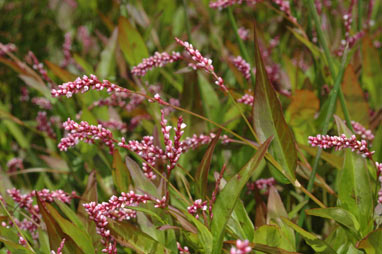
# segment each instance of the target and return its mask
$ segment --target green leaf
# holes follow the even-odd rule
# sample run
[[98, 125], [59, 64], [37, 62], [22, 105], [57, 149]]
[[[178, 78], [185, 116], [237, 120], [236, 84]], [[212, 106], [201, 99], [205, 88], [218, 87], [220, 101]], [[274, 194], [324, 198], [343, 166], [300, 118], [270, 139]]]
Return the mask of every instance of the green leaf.
[[264, 64], [258, 44], [256, 29], [254, 29], [255, 41], [256, 82], [254, 89], [253, 120], [254, 128], [261, 143], [271, 136], [274, 136], [274, 140], [270, 146], [270, 154], [274, 157], [276, 161], [280, 163], [283, 169], [280, 173], [293, 183], [295, 179], [295, 170], [297, 166], [297, 153], [293, 134], [286, 122], [283, 115], [281, 104], [273, 87], [269, 80]]
[[211, 84], [201, 72], [198, 72], [198, 80], [199, 88], [201, 93], [203, 104], [202, 104], [208, 118], [214, 121], [218, 121], [220, 118], [219, 109], [221, 108], [219, 98], [216, 93]]
[[126, 165], [122, 159], [120, 154], [118, 150], [115, 149], [113, 153], [113, 159], [112, 168], [113, 168], [112, 172], [113, 180], [119, 192], [128, 192], [129, 190], [129, 186], [130, 186], [132, 182], [129, 170]]
[[126, 156], [125, 162], [130, 174], [136, 190], [141, 190], [156, 197], [158, 197], [159, 196], [156, 188], [152, 181], [151, 181], [144, 175], [142, 170], [137, 163], [128, 156]]
[[45, 62], [49, 69], [64, 82], [67, 82], [72, 81], [76, 79], [76, 75], [73, 74], [64, 69], [57, 65], [47, 60]]
[[267, 208], [267, 221], [271, 221], [277, 224], [280, 228], [280, 230], [286, 240], [288, 240], [291, 245], [291, 246], [295, 246], [296, 244], [295, 234], [292, 228], [285, 224], [282, 219], [288, 217], [288, 215], [284, 205], [280, 196], [277, 190], [273, 185], [269, 190]]
[[61, 216], [56, 209], [52, 208], [54, 207], [47, 203], [43, 205], [45, 205], [46, 209], [54, 219], [57, 223], [61, 229], [64, 234], [70, 237], [77, 246], [81, 249], [84, 254], [90, 254], [95, 253], [94, 247], [90, 237], [86, 232]]
[[263, 225], [256, 230], [253, 238], [254, 243], [257, 243], [266, 245], [272, 247], [278, 247], [284, 249], [288, 251], [293, 251], [295, 247], [287, 240], [278, 226], [272, 225]]
[[71, 253], [75, 253], [75, 248], [72, 247], [74, 246], [68, 242], [70, 242], [68, 238], [64, 233], [58, 224], [55, 219], [49, 212], [46, 207], [47, 203], [43, 204], [38, 194], [37, 195], [37, 202], [42, 218], [45, 223], [47, 229], [48, 237], [49, 235], [49, 240], [50, 248], [53, 250], [57, 250], [60, 245], [63, 238], [67, 238], [66, 239], [65, 247], [70, 249]]
[[24, 134], [26, 133], [22, 131], [21, 130], [15, 123], [10, 120], [5, 120], [5, 119], [1, 121], [5, 124], [10, 133], [15, 139], [22, 149], [29, 149], [29, 143], [27, 139]]
[[118, 29], [118, 43], [125, 57], [130, 66], [134, 66], [140, 63], [143, 58], [147, 58], [149, 56], [148, 51], [142, 38], [138, 31], [131, 25], [127, 18], [122, 16], [119, 18]]
[[[338, 192], [338, 201], [339, 207], [346, 209], [356, 217], [361, 226], [361, 236], [364, 236], [372, 230], [373, 224], [374, 196], [374, 185], [371, 181], [368, 168], [366, 163], [366, 159], [346, 148], [343, 169], [338, 174], [337, 178]], [[346, 126], [343, 120], [335, 116], [335, 118], [338, 128], [339, 135], [344, 134], [348, 137], [352, 135], [351, 131]]]
[[[342, 169], [343, 165], [343, 162], [344, 158], [340, 156], [336, 155], [323, 151], [321, 153], [321, 158], [324, 160], [332, 166], [338, 169]], [[312, 156], [316, 156], [318, 148], [317, 147], [313, 147], [302, 144], [297, 145]]]
[[241, 239], [253, 239], [254, 231], [254, 226], [244, 206], [243, 201], [239, 200], [236, 205], [232, 214], [231, 220], [235, 222], [239, 230], [237, 231], [241, 232]]
[[334, 220], [341, 225], [353, 231], [353, 232], [357, 232], [360, 228], [360, 225], [356, 217], [350, 212], [342, 208], [336, 207], [333, 207], [329, 208], [320, 208], [310, 209], [306, 210], [306, 214], [309, 215], [316, 216], [329, 219], [333, 219]]
[[136, 226], [127, 221], [120, 222], [109, 220], [109, 226], [111, 233], [121, 245], [128, 247], [134, 250], [138, 253], [146, 254], [147, 253], [157, 254], [165, 253], [169, 253], [169, 250], [165, 248], [162, 244], [143, 232]]
[[303, 237], [305, 241], [315, 252], [320, 253], [336, 254], [336, 251], [329, 246], [324, 240], [322, 240], [315, 235], [307, 231], [285, 218], [282, 218], [283, 222], [285, 223], [292, 228]]
[[220, 136], [221, 130], [219, 130], [209, 145], [196, 172], [195, 179], [197, 190], [198, 196], [203, 199], [205, 199], [207, 193], [208, 175], [211, 163], [213, 153]]
[[96, 73], [99, 79], [105, 79], [111, 76], [114, 71], [115, 73], [115, 53], [117, 42], [118, 34], [118, 30], [119, 29], [115, 28], [103, 51], [101, 53], [101, 58], [96, 70]]
[[19, 74], [19, 76], [25, 83], [26, 84], [34, 89], [38, 90], [40, 93], [44, 95], [44, 97], [49, 98], [50, 98], [50, 91], [43, 81], [41, 79], [37, 79], [30, 75]]
[[25, 247], [17, 243], [15, 242], [17, 241], [12, 241], [2, 236], [0, 236], [0, 242], [2, 242], [7, 248], [10, 252], [10, 253], [25, 254], [33, 254], [35, 253], [31, 251]]
[[214, 206], [213, 211], [214, 216], [211, 223], [211, 231], [214, 237], [213, 246], [213, 253], [220, 254], [222, 249], [224, 233], [225, 227], [233, 211], [236, 204], [239, 199], [240, 194], [243, 188], [253, 174], [256, 169], [264, 157], [267, 150], [271, 142], [273, 137], [270, 137], [260, 146], [256, 153], [245, 166], [241, 169], [239, 173], [232, 177], [227, 183], [218, 196], [216, 202]]
[[369, 234], [357, 244], [357, 248], [362, 249], [368, 254], [382, 254], [382, 229], [380, 228], [374, 231]]
[[89, 75], [93, 73], [94, 73], [93, 67], [83, 58], [79, 55], [77, 54], [73, 54], [73, 58], [76, 62], [79, 65], [83, 68], [87, 75]]

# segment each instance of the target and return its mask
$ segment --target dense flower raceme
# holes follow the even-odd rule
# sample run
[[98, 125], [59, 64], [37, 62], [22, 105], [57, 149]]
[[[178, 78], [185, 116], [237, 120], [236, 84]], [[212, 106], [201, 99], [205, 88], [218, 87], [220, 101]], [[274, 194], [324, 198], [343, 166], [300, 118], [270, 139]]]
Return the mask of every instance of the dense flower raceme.
[[193, 47], [193, 45], [188, 42], [183, 41], [177, 38], [175, 38], [176, 42], [180, 45], [184, 47], [187, 53], [192, 59], [195, 63], [194, 62], [191, 66], [195, 69], [200, 69], [205, 71], [213, 76], [215, 80], [215, 84], [219, 86], [223, 91], [227, 91], [228, 90], [224, 84], [224, 82], [222, 78], [216, 74], [214, 70], [214, 66], [212, 64], [212, 60], [203, 56], [198, 50]]
[[6, 165], [8, 169], [8, 172], [14, 172], [18, 170], [19, 169], [24, 169], [23, 160], [24, 159], [18, 158], [12, 158], [12, 159], [8, 161]]
[[37, 126], [37, 130], [38, 130], [47, 134], [50, 138], [55, 139], [56, 137], [56, 135], [54, 131], [52, 126], [52, 122], [48, 119], [47, 114], [47, 112], [43, 111], [39, 111], [37, 116], [36, 118]]
[[254, 96], [248, 93], [245, 93], [241, 98], [237, 99], [237, 102], [251, 106], [253, 106], [254, 100]]
[[118, 93], [122, 92], [129, 93], [131, 92], [127, 89], [123, 88], [116, 85], [107, 80], [99, 81], [95, 75], [91, 74], [90, 77], [85, 75], [81, 78], [78, 77], [75, 81], [65, 83], [61, 85], [56, 89], [52, 89], [51, 94], [54, 97], [65, 96], [69, 98], [73, 96], [73, 94], [79, 93], [83, 93], [91, 89], [101, 91], [105, 89], [109, 93]]
[[190, 254], [189, 249], [187, 246], [182, 247], [180, 243], [178, 242], [177, 241], [177, 246], [179, 253], [177, 254]]
[[[210, 2], [209, 7], [221, 10], [235, 4], [240, 4], [245, 3], [251, 5], [253, 5], [265, 1], [263, 0], [216, 0], [218, 1]], [[289, 0], [272, 0], [272, 2], [278, 6], [282, 12], [284, 12], [291, 20], [295, 22], [297, 21], [295, 17], [293, 17], [291, 12]]]
[[372, 155], [374, 154], [374, 151], [369, 151], [367, 142], [364, 140], [359, 141], [357, 140], [355, 135], [353, 135], [349, 138], [348, 139], [344, 133], [340, 136], [318, 135], [315, 137], [310, 136], [309, 139], [309, 143], [314, 147], [318, 146], [319, 147], [323, 149], [335, 148], [337, 150], [341, 150], [345, 148], [349, 148], [366, 158], [372, 159]]
[[249, 245], [249, 241], [247, 240], [237, 240], [236, 242], [236, 246], [231, 248], [230, 253], [231, 254], [244, 254], [249, 253], [253, 250], [252, 249]]
[[156, 67], [162, 67], [167, 64], [170, 63], [180, 60], [182, 58], [180, 53], [178, 52], [171, 52], [173, 53], [169, 54], [166, 52], [161, 53], [157, 52], [155, 52], [154, 56], [144, 59], [143, 60], [140, 64], [132, 68], [132, 74], [138, 76], [143, 76], [150, 70]]
[[208, 206], [207, 205], [207, 201], [202, 201], [201, 199], [196, 199], [192, 205], [187, 207], [188, 212], [193, 215], [197, 218], [199, 218], [199, 214], [197, 213], [207, 211]]
[[243, 27], [240, 27], [238, 30], [239, 37], [243, 40], [244, 40], [244, 41], [249, 39], [249, 30]]
[[26, 57], [25, 57], [27, 62], [31, 65], [34, 70], [36, 70], [49, 85], [51, 87], [55, 86], [55, 84], [50, 78], [45, 68], [44, 67], [43, 63], [39, 62], [39, 61], [35, 55], [32, 51], [29, 51]]
[[133, 207], [137, 206], [142, 203], [146, 203], [149, 201], [157, 202], [155, 201], [157, 200], [152, 198], [147, 195], [140, 195], [131, 191], [127, 193], [122, 192], [120, 197], [112, 196], [109, 201], [98, 204], [94, 202], [84, 204], [83, 206], [88, 214], [90, 219], [94, 221], [96, 225], [96, 231], [102, 238], [102, 242], [105, 247], [102, 251], [105, 253], [113, 254], [117, 253], [116, 245], [116, 241], [107, 227], [108, 223], [109, 225], [108, 219], [119, 221], [129, 220], [136, 217], [136, 211], [128, 208], [129, 206]]
[[63, 254], [63, 250], [66, 239], [64, 237], [61, 242], [59, 247], [58, 247], [57, 251], [52, 250], [51, 253], [52, 254]]
[[247, 183], [247, 188], [249, 192], [251, 192], [255, 190], [255, 188], [261, 191], [264, 191], [265, 194], [268, 194], [268, 191], [270, 187], [276, 184], [276, 182], [274, 178], [273, 177], [269, 178], [259, 179], [254, 182]]
[[[334, 147], [337, 150], [341, 150], [345, 148], [349, 148], [355, 151], [363, 157], [372, 160], [372, 155], [376, 152], [368, 150], [368, 145], [365, 140], [357, 141], [355, 135], [352, 135], [351, 138], [347, 138], [343, 133], [340, 137], [336, 136], [322, 135], [318, 135], [315, 137], [309, 137], [309, 142], [313, 147], [317, 146], [321, 148], [326, 149]], [[378, 177], [381, 187], [378, 193], [378, 201], [381, 205], [382, 203], [382, 163], [376, 162], [377, 173]]]
[[[63, 127], [67, 131], [67, 135], [62, 139], [58, 145], [58, 148], [62, 151], [66, 151], [67, 149], [76, 145], [81, 141], [88, 143], [93, 143], [97, 140], [109, 147], [110, 152], [112, 152], [116, 144], [121, 147], [125, 148], [138, 154], [145, 162], [142, 163], [142, 167], [145, 175], [150, 179], [154, 179], [157, 177], [152, 170], [156, 165], [159, 160], [168, 160], [167, 171], [169, 172], [174, 168], [181, 154], [191, 149], [194, 149], [201, 145], [210, 143], [215, 136], [214, 132], [208, 135], [196, 135], [196, 134], [181, 141], [180, 139], [186, 126], [180, 118], [176, 127], [167, 126], [167, 120], [164, 119], [163, 110], [162, 113], [162, 131], [165, 142], [165, 147], [164, 151], [161, 147], [154, 145], [154, 137], [150, 136], [145, 136], [141, 141], [133, 140], [127, 141], [123, 137], [120, 142], [119, 142], [113, 138], [111, 131], [105, 128], [102, 124], [97, 125], [91, 125], [84, 121], [78, 123], [70, 119], [63, 123]], [[221, 139], [223, 143], [229, 143], [230, 141], [226, 135], [222, 135]], [[170, 134], [169, 132], [172, 128], [175, 131], [174, 140], [170, 140]]]
[[351, 121], [352, 126], [356, 134], [360, 136], [363, 139], [365, 139], [371, 142], [374, 140], [374, 136], [371, 130], [366, 129], [366, 128], [359, 123], [354, 121]]
[[109, 147], [110, 152], [113, 152], [114, 148], [114, 143], [116, 142], [113, 138], [111, 131], [105, 128], [100, 124], [96, 126], [88, 123], [84, 121], [77, 123], [69, 118], [63, 125], [64, 129], [69, 133], [65, 136], [67, 137], [62, 138], [59, 144], [58, 143], [58, 148], [62, 151], [66, 151], [70, 147], [75, 146], [79, 141], [83, 141], [87, 143], [93, 143], [97, 140], [99, 140], [104, 144]]
[[231, 57], [230, 60], [233, 64], [238, 70], [238, 71], [242, 73], [245, 78], [245, 79], [249, 80], [251, 76], [251, 68], [250, 64], [245, 61], [241, 56], [236, 56], [238, 57]]
[[64, 55], [64, 59], [61, 65], [61, 67], [67, 67], [72, 61], [71, 50], [72, 46], [72, 42], [71, 33], [69, 32], [67, 32], [64, 37], [65, 37], [64, 43], [62, 47], [62, 50]]
[[[41, 201], [51, 203], [56, 199], [61, 201], [65, 203], [69, 203], [72, 198], [76, 198], [77, 196], [75, 192], [68, 194], [61, 190], [56, 190], [52, 191], [45, 189], [38, 191], [33, 191], [27, 194], [21, 194], [20, 190], [14, 189], [10, 189], [6, 191], [9, 195], [17, 205], [19, 207], [26, 210], [28, 215], [30, 219], [24, 218], [23, 221], [19, 221], [18, 219], [14, 218], [14, 222], [22, 229], [28, 231], [32, 234], [33, 240], [38, 238], [37, 228], [41, 221], [41, 217], [40, 212], [38, 205], [33, 203], [33, 198], [38, 195]], [[2, 226], [9, 226], [4, 222], [3, 221]], [[12, 221], [10, 221], [8, 225], [12, 227]], [[4, 200], [3, 197], [0, 196], [0, 200]]]
[[50, 110], [52, 109], [52, 106], [49, 100], [43, 97], [33, 97], [32, 99], [32, 103], [33, 103], [39, 106], [41, 109]]
[[8, 53], [15, 52], [17, 49], [17, 47], [13, 44], [12, 43], [4, 44], [0, 43], [0, 56], [3, 56], [7, 54]]

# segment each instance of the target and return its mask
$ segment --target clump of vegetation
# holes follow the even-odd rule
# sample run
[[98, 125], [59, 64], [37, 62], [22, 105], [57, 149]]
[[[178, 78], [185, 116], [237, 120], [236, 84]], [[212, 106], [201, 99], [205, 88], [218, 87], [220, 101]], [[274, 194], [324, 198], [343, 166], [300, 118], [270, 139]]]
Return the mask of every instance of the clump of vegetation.
[[382, 193], [382, 111], [381, 18], [377, 14], [382, 8], [379, 1], [271, 0], [96, 1], [68, 0], [27, 1], [1, 1], [0, 68], [0, 181], [0, 253], [54, 254], [79, 253], [204, 253], [208, 254], [281, 253], [381, 253]]

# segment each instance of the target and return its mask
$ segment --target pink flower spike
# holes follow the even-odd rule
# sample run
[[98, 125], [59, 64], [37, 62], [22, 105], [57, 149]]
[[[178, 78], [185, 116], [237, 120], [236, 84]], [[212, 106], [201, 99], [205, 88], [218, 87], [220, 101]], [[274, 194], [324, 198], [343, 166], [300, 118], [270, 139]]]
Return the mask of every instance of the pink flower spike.
[[154, 56], [152, 56], [148, 58], [143, 59], [141, 63], [136, 66], [132, 68], [132, 74], [138, 76], [143, 76], [150, 70], [156, 67], [162, 67], [167, 64], [170, 63], [180, 60], [182, 58], [180, 53], [176, 52], [172, 52], [172, 54], [171, 55], [166, 52], [161, 53], [157, 52], [155, 52]]
[[92, 202], [83, 204], [84, 209], [88, 214], [90, 219], [94, 221], [96, 225], [96, 233], [102, 237], [101, 241], [105, 247], [102, 252], [110, 254], [117, 254], [116, 239], [112, 236], [110, 230], [106, 227], [109, 223], [108, 219], [119, 221], [129, 220], [136, 217], [136, 211], [131, 209], [126, 208], [129, 206], [137, 206], [142, 203], [147, 203], [147, 201], [152, 201], [152, 198], [146, 195], [140, 195], [131, 191], [127, 193], [122, 192], [120, 197], [112, 196], [109, 201], [98, 204], [96, 202]]
[[239, 37], [243, 40], [244, 40], [244, 41], [249, 39], [249, 29], [243, 28], [245, 27], [240, 27], [238, 30]]
[[237, 240], [236, 243], [236, 247], [232, 247], [230, 251], [230, 254], [244, 254], [249, 253], [253, 250], [252, 249], [249, 245], [249, 241], [247, 240], [241, 241], [243, 240]]
[[131, 93], [128, 89], [120, 87], [114, 84], [107, 80], [99, 81], [95, 75], [91, 74], [90, 77], [85, 75], [81, 78], [78, 77], [75, 81], [65, 83], [61, 85], [56, 89], [52, 89], [51, 94], [54, 97], [65, 96], [69, 98], [78, 93], [83, 93], [91, 89], [101, 91], [105, 88], [108, 93], [121, 93], [119, 92]]
[[238, 71], [242, 73], [246, 80], [249, 80], [251, 76], [251, 68], [250, 64], [245, 61], [241, 56], [236, 56], [238, 57], [231, 57], [230, 59], [231, 61], [238, 70]]
[[[241, 4], [245, 1], [243, 0], [218, 0], [214, 2], [210, 2], [209, 7], [221, 10], [224, 8], [226, 8], [235, 4]], [[262, 0], [245, 0], [246, 3], [249, 4], [253, 5], [259, 2], [264, 1]]]
[[207, 210], [208, 206], [207, 205], [207, 201], [203, 201], [200, 199], [198, 199], [194, 201], [193, 205], [187, 207], [187, 209], [189, 213], [197, 218], [199, 218], [199, 216], [198, 212], [208, 211]]
[[64, 244], [66, 240], [64, 237], [61, 242], [59, 247], [58, 248], [56, 253], [53, 249], [51, 252], [51, 254], [62, 254], [63, 252], [62, 253], [64, 246]]
[[374, 140], [374, 136], [371, 130], [366, 129], [366, 128], [359, 123], [354, 121], [351, 121], [352, 126], [356, 134], [360, 136], [363, 139], [365, 139], [371, 142]]
[[309, 144], [310, 144], [314, 147], [319, 147], [323, 149], [335, 148], [337, 150], [341, 150], [345, 148], [349, 148], [361, 155], [365, 158], [372, 159], [372, 155], [374, 154], [374, 151], [369, 151], [367, 143], [365, 140], [358, 141], [355, 135], [349, 138], [347, 138], [345, 134], [340, 135], [342, 136], [338, 136], [320, 135], [320, 134], [315, 137], [310, 136], [308, 139], [309, 139]]
[[237, 99], [237, 102], [251, 106], [253, 106], [254, 98], [254, 96], [250, 94], [246, 93], [247, 94], [244, 94], [241, 98]]
[[214, 68], [212, 64], [212, 60], [203, 56], [197, 49], [194, 49], [193, 45], [186, 41], [186, 42], [183, 41], [175, 37], [176, 42], [180, 45], [183, 46], [188, 54], [192, 59], [195, 63], [196, 64], [192, 64], [193, 67], [199, 69], [203, 70], [209, 73], [213, 76], [215, 80], [215, 84], [217, 84], [224, 92], [228, 91], [229, 90], [225, 87], [223, 79], [215, 73]]
[[190, 254], [189, 249], [187, 246], [182, 247], [180, 243], [178, 242], [177, 241], [177, 246], [179, 253], [177, 254]]
[[103, 127], [99, 124], [98, 126], [92, 125], [84, 121], [77, 123], [72, 120], [69, 117], [68, 120], [62, 124], [63, 126], [68, 133], [66, 137], [62, 138], [59, 144], [58, 143], [58, 148], [62, 151], [66, 151], [70, 147], [75, 146], [79, 141], [83, 141], [87, 143], [93, 143], [97, 140], [99, 140], [107, 146], [108, 146], [111, 153], [113, 152], [114, 148], [114, 142], [117, 142], [113, 138], [111, 131]]
[[49, 121], [47, 116], [47, 112], [43, 111], [39, 111], [37, 116], [36, 118], [37, 126], [37, 130], [47, 134], [50, 138], [55, 139], [56, 137], [56, 135], [53, 129], [51, 121]]

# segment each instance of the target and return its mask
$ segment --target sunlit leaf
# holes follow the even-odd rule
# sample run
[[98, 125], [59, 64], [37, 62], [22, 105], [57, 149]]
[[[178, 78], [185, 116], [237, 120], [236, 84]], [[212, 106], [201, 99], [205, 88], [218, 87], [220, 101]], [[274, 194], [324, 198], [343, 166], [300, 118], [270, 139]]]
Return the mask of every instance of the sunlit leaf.
[[[269, 149], [276, 161], [280, 163], [284, 171], [280, 173], [286, 177], [288, 176], [291, 180], [295, 180], [295, 171], [297, 164], [297, 155], [293, 133], [285, 121], [280, 102], [274, 89], [270, 82], [263, 62], [255, 31], [255, 50], [256, 72], [256, 84], [254, 90], [253, 121], [254, 128], [256, 132], [260, 142], [265, 142], [265, 140], [271, 136], [274, 136], [274, 140]], [[280, 181], [284, 181], [278, 177]]]
[[223, 242], [224, 230], [226, 225], [239, 198], [239, 196], [243, 188], [264, 157], [267, 150], [271, 142], [273, 137], [270, 137], [260, 146], [256, 153], [244, 167], [234, 176], [229, 180], [223, 189], [219, 194], [217, 198], [216, 202], [213, 208], [213, 212], [214, 216], [211, 225], [211, 230], [213, 234], [214, 238], [213, 245], [213, 253], [220, 254]]

